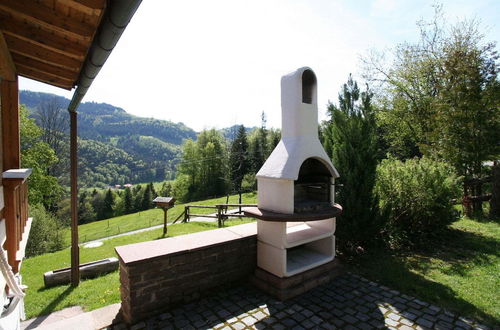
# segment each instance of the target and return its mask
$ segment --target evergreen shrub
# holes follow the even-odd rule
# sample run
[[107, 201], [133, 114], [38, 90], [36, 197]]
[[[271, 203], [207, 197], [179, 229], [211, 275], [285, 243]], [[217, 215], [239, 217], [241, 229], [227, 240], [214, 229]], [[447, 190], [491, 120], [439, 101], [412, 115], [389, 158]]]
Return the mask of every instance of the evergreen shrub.
[[457, 177], [452, 167], [442, 162], [432, 160], [424, 157], [420, 159], [409, 159], [403, 162], [392, 158], [383, 160], [377, 168], [377, 173], [374, 191], [379, 203], [380, 216], [384, 224], [382, 232], [384, 240], [392, 247], [398, 247], [404, 244], [414, 245], [422, 239], [434, 236], [457, 218], [458, 213], [453, 206], [452, 199], [459, 196], [460, 190]]

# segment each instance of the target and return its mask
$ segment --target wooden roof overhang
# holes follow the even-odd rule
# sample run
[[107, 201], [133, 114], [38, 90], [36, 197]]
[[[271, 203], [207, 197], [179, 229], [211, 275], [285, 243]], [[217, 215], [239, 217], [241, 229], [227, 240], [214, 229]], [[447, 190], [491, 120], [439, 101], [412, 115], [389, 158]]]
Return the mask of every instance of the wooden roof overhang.
[[84, 63], [106, 9], [107, 0], [0, 0], [0, 49], [5, 48], [1, 55], [0, 72], [3, 78], [9, 79], [9, 66], [13, 67], [16, 74], [68, 90], [72, 89], [77, 83]]

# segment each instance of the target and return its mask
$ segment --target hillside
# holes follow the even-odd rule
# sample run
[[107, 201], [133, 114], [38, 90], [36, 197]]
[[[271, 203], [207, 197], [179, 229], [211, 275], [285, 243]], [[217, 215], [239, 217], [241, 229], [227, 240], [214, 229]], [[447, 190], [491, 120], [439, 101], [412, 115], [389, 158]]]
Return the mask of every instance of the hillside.
[[[175, 166], [180, 156], [181, 145], [184, 139], [196, 139], [196, 132], [183, 124], [148, 118], [142, 118], [128, 114], [124, 109], [104, 103], [84, 102], [78, 109], [78, 119], [80, 182], [81, 186], [102, 186], [118, 184], [157, 181], [173, 178], [175, 174]], [[55, 106], [63, 111], [69, 103], [68, 99], [52, 94], [27, 91], [20, 91], [20, 103], [26, 105], [30, 110], [31, 116], [37, 119], [38, 111], [42, 106]]]
[[[123, 109], [106, 103], [84, 102], [78, 107], [78, 125], [79, 137], [84, 138], [108, 142], [110, 138], [119, 136], [138, 135], [151, 136], [168, 143], [180, 145], [184, 139], [196, 139], [196, 132], [182, 123], [174, 123], [170, 121], [139, 117], [129, 114]], [[71, 100], [52, 94], [28, 91], [20, 91], [20, 103], [35, 111], [40, 105], [54, 103], [64, 110]]]

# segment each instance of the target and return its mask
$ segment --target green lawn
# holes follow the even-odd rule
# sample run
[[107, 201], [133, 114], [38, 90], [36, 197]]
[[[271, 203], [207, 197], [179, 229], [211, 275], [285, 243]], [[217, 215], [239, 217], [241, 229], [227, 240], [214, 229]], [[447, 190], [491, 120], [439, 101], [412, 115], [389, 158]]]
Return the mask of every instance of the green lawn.
[[471, 317], [492, 325], [500, 326], [500, 224], [494, 221], [480, 220], [476, 221], [464, 218], [452, 224], [447, 232], [438, 240], [429, 246], [424, 251], [399, 253], [392, 253], [385, 250], [369, 251], [351, 265], [356, 271], [371, 279], [379, 282], [405, 293], [453, 311], [461, 315]]
[[[79, 242], [85, 242], [122, 233], [131, 231], [156, 225], [163, 224], [163, 211], [160, 209], [149, 210], [99, 221], [79, 226]], [[168, 211], [168, 221], [171, 222], [177, 218], [184, 210], [184, 204], [179, 204]], [[213, 205], [226, 203], [226, 196], [219, 198], [201, 201], [188, 203], [188, 204], [205, 205]], [[256, 204], [256, 193], [246, 193], [242, 195], [242, 204]], [[63, 235], [66, 247], [70, 245], [71, 233], [69, 228], [64, 230]], [[193, 209], [191, 212], [198, 214], [204, 214], [215, 213], [216, 209]], [[232, 195], [229, 199], [230, 204], [238, 203], [238, 195]]]
[[[66, 307], [78, 305], [83, 307], [86, 311], [96, 309], [111, 304], [120, 302], [119, 283], [119, 275], [117, 271], [95, 279], [83, 280], [78, 288], [73, 288], [68, 285], [45, 289], [43, 282], [43, 274], [48, 271], [70, 266], [70, 249], [65, 249], [57, 252], [26, 259], [23, 263], [21, 270], [23, 281], [28, 287], [25, 303], [26, 314], [27, 318], [47, 314]], [[139, 242], [163, 238], [161, 228], [136, 234], [119, 237], [104, 241], [102, 246], [90, 249], [80, 248], [81, 263], [88, 262], [115, 256], [114, 247]], [[216, 223], [201, 223], [193, 222], [189, 223], [170, 225], [168, 231], [168, 236], [175, 236], [218, 228]], [[248, 223], [251, 220], [231, 220], [226, 222], [226, 226]]]

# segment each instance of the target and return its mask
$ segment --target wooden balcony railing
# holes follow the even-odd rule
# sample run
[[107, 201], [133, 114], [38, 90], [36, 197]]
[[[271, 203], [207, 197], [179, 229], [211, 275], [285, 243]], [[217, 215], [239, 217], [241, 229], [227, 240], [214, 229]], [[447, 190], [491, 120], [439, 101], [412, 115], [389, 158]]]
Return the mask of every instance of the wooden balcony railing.
[[11, 266], [14, 273], [18, 273], [20, 264], [23, 258], [31, 224], [28, 220], [28, 192], [27, 179], [31, 173], [31, 169], [12, 169], [2, 173], [4, 192], [4, 213], [6, 232], [6, 239], [4, 247], [7, 252], [8, 261]]

